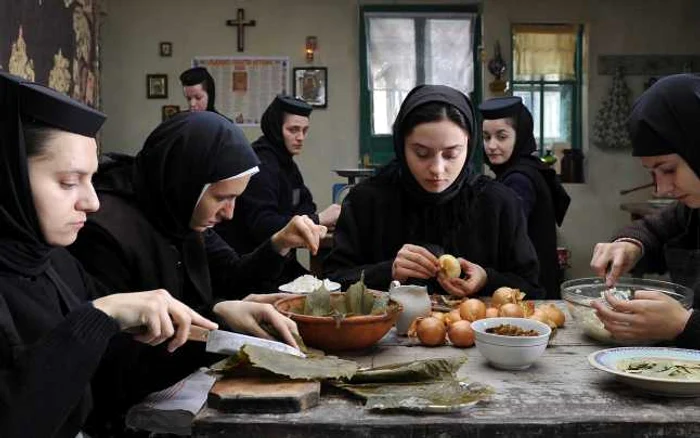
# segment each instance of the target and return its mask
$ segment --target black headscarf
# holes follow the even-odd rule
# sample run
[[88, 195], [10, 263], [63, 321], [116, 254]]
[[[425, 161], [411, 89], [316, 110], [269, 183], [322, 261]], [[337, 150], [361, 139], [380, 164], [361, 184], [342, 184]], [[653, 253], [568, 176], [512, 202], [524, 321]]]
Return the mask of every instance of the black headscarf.
[[180, 80], [183, 86], [193, 86], [201, 84], [208, 97], [207, 107], [206, 110], [216, 112], [215, 105], [216, 92], [213, 78], [205, 67], [193, 67], [183, 72], [180, 76]]
[[679, 74], [666, 77], [658, 81], [642, 94], [634, 104], [628, 121], [628, 125], [633, 147], [633, 155], [641, 157], [663, 155], [675, 153], [681, 156], [700, 179], [700, 77], [690, 74]]
[[172, 239], [181, 239], [190, 232], [189, 225], [192, 214], [206, 185], [256, 171], [259, 161], [241, 129], [221, 115], [211, 112], [185, 112], [165, 121], [150, 134], [134, 162], [134, 194], [149, 218], [163, 234]]
[[[395, 161], [387, 166], [398, 166], [403, 187], [413, 201], [430, 204], [442, 204], [454, 198], [461, 190], [469, 175], [468, 164], [470, 158], [473, 154], [474, 112], [472, 104], [468, 97], [463, 93], [450, 87], [441, 85], [419, 85], [409, 92], [402, 104], [393, 126], [393, 144], [396, 157]], [[406, 161], [405, 152], [405, 138], [407, 127], [403, 126], [409, 114], [419, 107], [429, 103], [442, 103], [452, 106], [461, 112], [468, 125], [469, 137], [467, 155], [464, 165], [454, 182], [446, 189], [439, 193], [431, 193], [422, 188], [411, 172]]]
[[41, 231], [32, 196], [28, 172], [28, 160], [24, 135], [24, 125], [29, 122], [93, 138], [106, 118], [103, 114], [62, 94], [43, 86], [0, 71], [0, 265], [25, 275], [33, 276], [41, 273], [47, 268], [48, 260], [52, 247], [47, 244]]
[[542, 175], [549, 189], [553, 204], [556, 223], [561, 225], [570, 203], [570, 198], [558, 179], [554, 170], [545, 165], [538, 157], [532, 155], [537, 149], [537, 143], [533, 133], [534, 128], [533, 119], [529, 110], [522, 102], [521, 97], [511, 96], [490, 99], [482, 103], [479, 107], [480, 112], [484, 120], [491, 120], [511, 118], [515, 125], [516, 138], [512, 154], [506, 162], [498, 165], [487, 163], [496, 175], [497, 180], [503, 180], [509, 173], [520, 171], [526, 173], [534, 169]]
[[310, 105], [302, 100], [290, 96], [278, 95], [268, 107], [263, 114], [261, 120], [261, 128], [264, 137], [273, 147], [275, 154], [280, 160], [282, 164], [291, 165], [292, 161], [292, 156], [287, 149], [285, 145], [282, 129], [284, 122], [284, 118], [285, 114], [299, 115], [308, 118], [313, 109]]

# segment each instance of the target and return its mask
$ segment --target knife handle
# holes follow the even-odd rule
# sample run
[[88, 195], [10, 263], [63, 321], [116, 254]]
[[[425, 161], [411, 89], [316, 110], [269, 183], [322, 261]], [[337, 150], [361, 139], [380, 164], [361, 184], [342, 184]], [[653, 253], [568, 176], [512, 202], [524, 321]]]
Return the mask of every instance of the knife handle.
[[195, 325], [191, 325], [188, 335], [188, 340], [201, 342], [205, 342], [208, 340], [208, 336], [211, 330]]

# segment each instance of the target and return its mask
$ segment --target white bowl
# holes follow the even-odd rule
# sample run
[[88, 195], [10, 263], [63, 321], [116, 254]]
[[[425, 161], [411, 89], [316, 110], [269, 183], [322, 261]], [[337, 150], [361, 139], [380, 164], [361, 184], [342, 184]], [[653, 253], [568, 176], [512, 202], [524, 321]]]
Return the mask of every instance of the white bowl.
[[[520, 318], [499, 317], [478, 320], [471, 324], [475, 334], [475, 343], [478, 350], [494, 367], [509, 370], [520, 370], [528, 368], [539, 358], [546, 348], [552, 330], [548, 325], [532, 319]], [[486, 330], [503, 324], [508, 324], [519, 327], [525, 330], [534, 330], [538, 332], [539, 336], [509, 336], [487, 333]]]

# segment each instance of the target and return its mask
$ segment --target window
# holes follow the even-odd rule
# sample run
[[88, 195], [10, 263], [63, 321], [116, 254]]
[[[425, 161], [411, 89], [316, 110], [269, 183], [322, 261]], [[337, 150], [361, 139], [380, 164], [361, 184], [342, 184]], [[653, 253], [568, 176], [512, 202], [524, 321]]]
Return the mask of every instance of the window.
[[474, 93], [478, 71], [475, 67], [475, 51], [478, 21], [475, 8], [460, 6], [412, 6], [363, 6], [361, 10], [361, 46], [360, 152], [364, 165], [381, 165], [394, 158], [391, 136], [392, 125], [404, 98], [413, 87], [421, 83], [449, 85], [466, 93]]
[[544, 155], [545, 150], [551, 150], [556, 153], [562, 149], [581, 149], [581, 96], [582, 74], [582, 25], [538, 25], [517, 24], [512, 27], [513, 68], [512, 85], [513, 94], [521, 97], [533, 115], [536, 139], [538, 142], [540, 155]]

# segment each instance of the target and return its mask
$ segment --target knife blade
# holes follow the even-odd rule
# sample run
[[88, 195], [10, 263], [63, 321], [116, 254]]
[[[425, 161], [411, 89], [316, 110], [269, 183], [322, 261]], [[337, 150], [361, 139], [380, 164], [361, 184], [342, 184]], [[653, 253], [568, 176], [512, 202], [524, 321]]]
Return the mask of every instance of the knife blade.
[[290, 354], [301, 357], [307, 357], [304, 353], [297, 349], [284, 343], [223, 330], [210, 330], [197, 326], [192, 325], [188, 335], [188, 340], [202, 342], [206, 342], [206, 351], [209, 352], [230, 355], [237, 353], [245, 344], [254, 345]]

